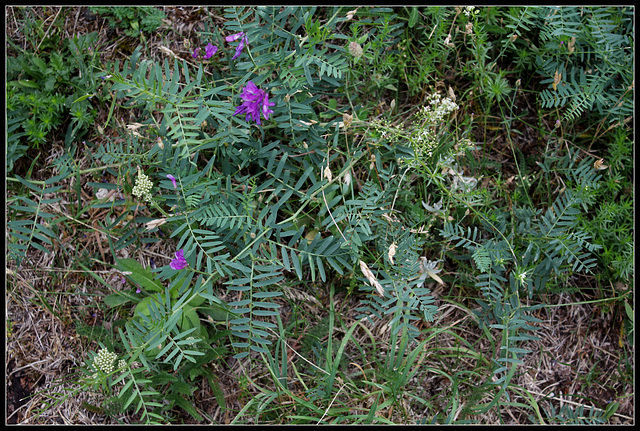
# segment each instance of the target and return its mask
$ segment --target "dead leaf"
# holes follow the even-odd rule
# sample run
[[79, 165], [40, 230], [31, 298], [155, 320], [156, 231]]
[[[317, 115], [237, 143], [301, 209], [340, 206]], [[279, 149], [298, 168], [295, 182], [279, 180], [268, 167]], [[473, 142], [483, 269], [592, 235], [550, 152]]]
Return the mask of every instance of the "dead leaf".
[[388, 251], [388, 257], [391, 264], [394, 264], [393, 258], [396, 254], [397, 246], [395, 242], [391, 244]]
[[554, 80], [552, 86], [552, 87], [554, 91], [557, 89], [557, 85], [560, 84], [560, 83], [562, 79], [562, 74], [561, 74], [556, 70], [554, 74]]

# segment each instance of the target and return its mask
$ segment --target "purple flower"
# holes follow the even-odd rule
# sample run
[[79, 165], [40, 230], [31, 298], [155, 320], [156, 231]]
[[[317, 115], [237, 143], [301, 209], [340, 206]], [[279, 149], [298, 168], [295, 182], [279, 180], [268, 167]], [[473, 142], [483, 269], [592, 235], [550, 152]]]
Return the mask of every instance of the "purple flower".
[[232, 60], [233, 60], [240, 56], [241, 53], [246, 43], [247, 44], [248, 44], [248, 40], [246, 36], [244, 36], [241, 40], [239, 44], [236, 49], [236, 51]]
[[210, 43], [209, 42], [205, 48], [206, 53], [205, 51], [204, 59], [207, 59], [211, 57], [217, 52], [218, 48], [218, 47], [213, 45]]
[[170, 179], [173, 185], [174, 189], [177, 189], [177, 185], [176, 180], [174, 176], [170, 174], [169, 174], [165, 176], [169, 179]]
[[193, 53], [193, 55], [192, 53], [193, 58], [197, 58], [200, 50], [200, 47], [196, 47]]
[[236, 48], [236, 50], [235, 54], [232, 58], [232, 60], [235, 60], [241, 53], [245, 45], [248, 44], [248, 40], [244, 32], [240, 32], [235, 34], [227, 36], [225, 39], [227, 42], [232, 42], [238, 39], [242, 39], [241, 40], [239, 44]]
[[273, 106], [276, 104], [268, 101], [269, 95], [265, 91], [264, 97], [261, 104], [262, 112], [263, 116], [268, 120], [269, 114], [274, 112], [275, 111], [269, 109], [269, 106]]
[[141, 289], [138, 287], [137, 286], [136, 293], [141, 293]]
[[236, 40], [244, 36], [244, 32], [240, 32], [235, 34], [227, 36], [225, 39], [227, 42], [231, 42]]
[[170, 263], [170, 267], [175, 270], [180, 270], [188, 266], [188, 264], [184, 257], [184, 253], [183, 249], [180, 249], [179, 251], [175, 253], [175, 259], [173, 259]]
[[262, 114], [267, 121], [269, 118], [269, 114], [275, 112], [268, 108], [275, 105], [275, 103], [269, 101], [267, 92], [257, 87], [252, 81], [248, 81], [240, 96], [244, 102], [238, 107], [233, 115], [242, 114], [246, 114], [246, 118], [245, 121], [249, 121], [249, 117], [259, 125], [261, 125], [260, 114]]

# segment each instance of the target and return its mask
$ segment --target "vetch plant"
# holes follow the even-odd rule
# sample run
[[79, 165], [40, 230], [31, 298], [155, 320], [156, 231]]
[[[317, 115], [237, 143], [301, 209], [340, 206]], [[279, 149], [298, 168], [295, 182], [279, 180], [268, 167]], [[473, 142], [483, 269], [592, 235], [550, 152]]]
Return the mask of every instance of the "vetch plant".
[[240, 41], [236, 48], [236, 49], [235, 53], [231, 60], [234, 60], [239, 57], [248, 41], [247, 37], [244, 32], [238, 32], [240, 33], [233, 34], [226, 37], [224, 38], [228, 42], [232, 42], [237, 40], [240, 39]]
[[[203, 57], [205, 60], [210, 58], [218, 51], [218, 47], [209, 43], [208, 43], [205, 48], [205, 53]], [[192, 55], [193, 58], [198, 58], [201, 49], [200, 47], [196, 47]]]
[[[162, 183], [159, 192], [151, 197], [151, 180], [139, 171], [133, 194], [152, 203], [151, 207], [164, 213], [145, 222], [148, 229], [169, 229], [178, 249], [168, 266], [157, 267], [157, 280], [150, 280], [146, 270], [120, 258], [122, 269], [132, 271], [131, 280], [150, 295], [138, 301], [134, 319], [125, 326], [129, 344], [141, 347], [148, 362], [163, 358], [175, 367], [196, 360], [196, 349], [182, 349], [182, 340], [194, 331], [205, 340], [213, 335], [197, 316], [204, 314], [214, 321], [227, 320], [235, 339], [232, 344], [239, 359], [253, 352], [264, 353], [271, 344], [267, 330], [272, 328], [279, 305], [273, 300], [283, 294], [279, 284], [292, 275], [300, 280], [328, 280], [329, 271], [354, 271], [367, 246], [386, 234], [388, 209], [381, 212], [377, 208], [390, 206], [393, 187], [381, 191], [372, 178], [365, 179], [360, 202], [347, 198], [356, 191], [352, 176], [353, 168], [366, 156], [364, 142], [347, 154], [340, 148], [341, 130], [354, 130], [354, 117], [343, 111], [331, 122], [316, 121], [314, 92], [340, 88], [347, 52], [341, 48], [325, 58], [327, 32], [314, 35], [319, 54], [309, 45], [298, 55], [285, 55], [287, 65], [276, 61], [280, 54], [296, 46], [294, 33], [280, 32], [275, 40], [269, 28], [242, 22], [244, 30], [227, 37], [230, 42], [238, 41], [236, 58], [247, 44], [247, 30], [257, 39], [272, 40], [272, 49], [255, 51], [254, 62], [271, 67], [275, 75], [262, 71], [260, 76], [277, 76], [269, 85], [280, 103], [271, 102], [269, 92], [255, 84], [263, 79], [252, 72], [240, 92], [241, 104], [232, 111], [230, 87], [223, 83], [219, 87], [207, 88], [201, 64], [194, 75], [176, 63], [168, 82], [151, 82], [164, 74], [146, 72], [160, 67], [142, 59], [136, 50], [129, 61], [111, 71], [114, 89], [132, 105], [149, 106], [151, 101], [168, 100], [160, 127], [163, 143], [152, 148], [141, 161], [151, 171], [162, 164], [173, 187], [172, 193], [163, 193]], [[429, 302], [428, 288], [418, 286], [415, 278], [419, 273], [418, 241], [399, 241], [395, 263], [403, 272], [398, 275], [408, 287], [379, 290], [388, 302], [389, 292], [405, 305], [404, 324], [410, 324], [413, 309], [431, 317], [436, 310]], [[243, 128], [234, 127], [233, 116], [243, 115], [261, 128], [264, 119], [276, 122], [277, 129], [260, 129], [260, 136], [249, 136]], [[283, 28], [289, 19], [299, 23], [298, 9], [289, 9], [288, 13], [270, 17]], [[383, 173], [386, 182], [391, 180], [399, 154], [385, 154], [384, 163], [391, 163], [391, 171]], [[217, 291], [221, 285], [240, 296], [227, 305]], [[337, 165], [337, 157], [346, 157], [346, 163], [330, 175], [323, 175]], [[193, 267], [185, 262], [185, 249], [196, 254]], [[104, 152], [104, 162], [112, 162], [117, 150]], [[218, 131], [212, 136], [202, 126], [205, 122]], [[228, 28], [241, 28], [239, 21], [229, 19]], [[238, 72], [227, 79], [242, 80], [246, 72]], [[403, 228], [396, 226], [392, 236], [400, 237]], [[334, 148], [320, 160], [330, 142]], [[397, 153], [407, 154], [407, 148], [399, 148]], [[202, 154], [209, 154], [204, 167]], [[256, 11], [264, 19], [264, 8]], [[213, 169], [221, 159], [220, 171]], [[283, 142], [282, 132], [291, 137]], [[205, 141], [195, 138], [201, 132]], [[308, 216], [316, 218], [314, 227]], [[378, 287], [389, 281], [381, 279]]]
[[[223, 410], [226, 397], [216, 385], [217, 362], [232, 355], [248, 375], [266, 365], [275, 389], [248, 378], [257, 390], [234, 421], [257, 410], [254, 422], [282, 411], [294, 421], [332, 422], [409, 420], [416, 406], [433, 422], [467, 421], [501, 404], [529, 350], [522, 345], [535, 339], [537, 295], [559, 289], [572, 273], [595, 270], [594, 246], [584, 223], [601, 192], [599, 176], [621, 162], [611, 155], [598, 164], [573, 149], [543, 156], [533, 173], [517, 160], [516, 173], [505, 182], [480, 166], [483, 135], [463, 126], [466, 106], [483, 98], [461, 96], [426, 77], [412, 85], [399, 78], [415, 50], [431, 43], [428, 32], [419, 44], [408, 37], [423, 30], [417, 22], [434, 17], [433, 40], [443, 46], [481, 37], [481, 18], [476, 10], [457, 8], [455, 16], [468, 26], [448, 39], [443, 32], [456, 27], [437, 9], [410, 9], [399, 23], [392, 9], [335, 9], [328, 14], [313, 8], [225, 8], [222, 28], [205, 28], [198, 40], [216, 40], [218, 30], [232, 46], [220, 46], [237, 60], [252, 39], [247, 61], [217, 61], [218, 48], [211, 43], [194, 49], [186, 45], [186, 59], [146, 59], [138, 48], [127, 59], [100, 73], [117, 106], [139, 116], [122, 139], [107, 141], [96, 150], [89, 174], [106, 169], [114, 184], [96, 174], [87, 185], [100, 190], [91, 206], [109, 211], [97, 234], [106, 234], [109, 258], [113, 258], [112, 279], [104, 281], [98, 272], [90, 274], [109, 288], [103, 303], [121, 317], [108, 340], [90, 327], [85, 330], [103, 349], [87, 358], [85, 387], [102, 387], [106, 400], [93, 410], [119, 418], [124, 411], [147, 423], [181, 420], [177, 407], [200, 423], [212, 421], [196, 401], [205, 378]], [[57, 178], [39, 183], [16, 177], [32, 196], [14, 200], [9, 209], [31, 213], [30, 219], [10, 223], [12, 256], [27, 257], [29, 247], [42, 251], [62, 237], [52, 224], [57, 180], [66, 178], [74, 160], [66, 154], [54, 166], [68, 168]], [[475, 305], [463, 307], [473, 318], [462, 324], [481, 326], [482, 353], [457, 334], [455, 352], [443, 348], [451, 371], [427, 365], [428, 372], [450, 380], [442, 389], [452, 396], [445, 408], [416, 392], [414, 384], [432, 357], [433, 336], [466, 332], [441, 323], [440, 306], [460, 296]], [[298, 307], [329, 289], [329, 314], [315, 330], [314, 343], [306, 343], [308, 315], [303, 313], [283, 325], [282, 311]], [[350, 327], [343, 333], [334, 288], [342, 286], [356, 306], [346, 309]], [[485, 88], [493, 79], [497, 93], [510, 94], [492, 74], [473, 88]], [[478, 367], [462, 371], [452, 358], [477, 360]], [[505, 138], [513, 148], [511, 123], [517, 116], [504, 116]], [[150, 243], [169, 251], [142, 260]], [[297, 403], [294, 416], [285, 404], [276, 406], [284, 393]], [[347, 359], [360, 368], [361, 382], [346, 372]], [[474, 396], [457, 391], [468, 374]], [[352, 414], [353, 405], [362, 406], [368, 396], [369, 414]], [[549, 146], [564, 126], [553, 129], [553, 120], [544, 123], [552, 135]], [[298, 346], [290, 345], [293, 327], [302, 337]], [[356, 329], [369, 334], [371, 350], [366, 347]], [[146, 206], [124, 199], [134, 178], [131, 194]], [[618, 176], [609, 178], [611, 191], [621, 188]], [[381, 92], [383, 104], [371, 90], [372, 83]], [[84, 213], [79, 198], [77, 218]], [[403, 393], [412, 398], [406, 406]]]
[[166, 177], [171, 181], [174, 188], [175, 189], [177, 189], [177, 184], [176, 179], [173, 175], [169, 174], [167, 174]]
[[185, 250], [181, 249], [175, 253], [175, 257], [170, 263], [170, 267], [175, 270], [180, 270], [186, 268], [188, 265], [188, 263], [184, 257], [184, 251]]
[[269, 96], [267, 92], [259, 88], [250, 80], [245, 87], [244, 87], [240, 96], [242, 98], [243, 102], [236, 110], [233, 115], [246, 114], [246, 121], [249, 121], [249, 117], [259, 125], [261, 125], [260, 115], [262, 115], [267, 121], [269, 118], [269, 114], [275, 112], [268, 107], [276, 105], [274, 102], [269, 102]]

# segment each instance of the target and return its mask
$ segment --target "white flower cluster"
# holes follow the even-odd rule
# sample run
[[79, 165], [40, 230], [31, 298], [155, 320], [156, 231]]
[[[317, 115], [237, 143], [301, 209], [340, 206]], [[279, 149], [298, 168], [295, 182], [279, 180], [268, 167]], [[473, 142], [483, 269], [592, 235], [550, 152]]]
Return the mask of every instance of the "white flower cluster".
[[431, 157], [433, 153], [433, 150], [437, 148], [438, 144], [434, 133], [427, 127], [423, 128], [419, 128], [413, 131], [409, 139], [414, 149], [418, 154], [423, 155], [427, 157]]
[[437, 132], [437, 128], [446, 115], [458, 109], [458, 105], [449, 98], [442, 98], [436, 91], [428, 97], [427, 105], [422, 108], [419, 112], [419, 116], [424, 124], [415, 128], [410, 135], [409, 139], [418, 157], [431, 157], [434, 150], [438, 147]]
[[128, 365], [127, 364], [125, 360], [124, 359], [120, 359], [118, 362], [118, 367], [119, 369], [124, 368]]
[[435, 92], [428, 97], [428, 105], [423, 107], [421, 113], [429, 124], [435, 125], [441, 121], [446, 115], [458, 109], [458, 105], [448, 97], [442, 98], [439, 93]]
[[117, 359], [117, 355], [105, 348], [102, 348], [98, 353], [94, 360], [94, 367], [100, 370], [106, 374], [111, 373], [114, 369], [113, 363]]
[[400, 130], [392, 125], [391, 122], [385, 119], [376, 119], [372, 121], [372, 127], [379, 133], [380, 137], [391, 142], [396, 142], [399, 138], [401, 134]]
[[148, 176], [138, 169], [138, 174], [136, 178], [134, 187], [132, 191], [132, 194], [147, 201], [151, 200], [151, 196], [150, 192], [153, 185], [151, 181]]
[[526, 281], [527, 275], [527, 271], [524, 271], [516, 275], [516, 277], [520, 282], [524, 284]]
[[473, 6], [465, 6], [463, 13], [468, 17], [472, 16], [470, 15], [472, 14], [477, 15], [480, 11]]

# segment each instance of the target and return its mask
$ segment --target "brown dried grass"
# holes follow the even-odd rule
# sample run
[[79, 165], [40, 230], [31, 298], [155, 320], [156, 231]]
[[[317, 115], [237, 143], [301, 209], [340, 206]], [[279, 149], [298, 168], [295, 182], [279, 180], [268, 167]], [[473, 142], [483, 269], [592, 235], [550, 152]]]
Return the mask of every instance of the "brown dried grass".
[[[45, 390], [54, 387], [57, 380], [67, 380], [74, 368], [81, 365], [88, 349], [97, 349], [96, 345], [85, 345], [75, 332], [72, 320], [88, 318], [94, 308], [92, 292], [104, 295], [105, 288], [90, 277], [68, 272], [65, 277], [53, 276], [64, 268], [51, 268], [45, 255], [37, 251], [30, 253], [34, 266], [20, 269], [10, 268], [7, 293], [7, 317], [13, 329], [7, 339], [7, 416], [10, 423], [71, 423], [75, 424], [114, 423], [114, 419], [91, 413], [81, 406], [85, 398], [95, 406], [97, 394], [82, 393], [80, 397], [72, 397], [52, 410], [44, 410], [36, 417], [36, 413], [47, 399]], [[618, 401], [622, 404], [610, 423], [634, 423], [634, 384], [620, 374], [624, 352], [632, 351], [620, 333], [620, 321], [589, 304], [580, 304], [568, 295], [554, 295], [546, 298], [545, 303], [559, 306], [540, 310], [536, 317], [542, 320], [536, 333], [540, 340], [523, 345], [530, 350], [513, 384], [527, 390], [541, 404], [553, 402], [556, 407], [566, 404], [604, 409], [609, 402]], [[204, 384], [199, 392], [197, 405], [217, 423], [230, 423], [234, 412], [240, 411], [247, 396], [258, 395], [252, 388], [241, 391], [236, 377], [246, 372], [253, 380], [262, 381], [267, 375], [266, 369], [252, 361], [253, 369], [245, 360], [216, 365], [216, 371], [225, 394], [227, 409], [223, 411], [216, 404], [208, 388]], [[482, 355], [492, 355], [491, 350], [467, 309], [442, 301], [437, 319], [430, 328], [447, 328], [477, 347]], [[311, 327], [325, 316], [319, 303], [328, 303], [329, 297], [317, 299], [300, 289], [288, 288], [288, 297], [300, 302]], [[437, 394], [450, 393], [450, 382], [438, 375], [419, 373], [415, 383], [415, 394], [428, 399]], [[506, 417], [498, 418], [492, 410], [482, 418], [482, 423], [529, 423], [525, 412], [512, 409]], [[479, 364], [469, 360], [443, 362], [435, 353], [436, 361], [431, 361], [429, 356], [421, 363], [421, 367], [461, 367], [471, 370]], [[337, 311], [348, 321], [353, 322], [356, 298], [339, 296], [335, 301]], [[437, 352], [457, 346], [459, 341], [445, 333], [426, 345], [424, 350]], [[371, 328], [379, 346], [384, 346], [389, 338], [388, 325], [377, 321]], [[363, 394], [345, 392], [339, 401], [349, 406]], [[406, 410], [415, 418], [424, 415], [416, 405], [404, 400]], [[284, 302], [281, 316], [286, 323], [292, 309]], [[361, 345], [367, 345], [367, 334], [360, 330], [356, 335]], [[35, 394], [32, 398], [18, 400], [10, 396], [16, 392], [23, 396]], [[512, 400], [527, 403], [520, 394], [511, 392]], [[305, 390], [298, 384], [293, 384], [291, 389], [301, 394]], [[301, 367], [302, 359], [292, 354], [289, 358]], [[52, 312], [37, 303], [40, 298], [47, 302]], [[365, 411], [367, 406], [353, 405], [354, 412]], [[389, 410], [389, 418], [398, 421], [403, 419]], [[120, 421], [136, 423], [133, 418], [121, 417]], [[142, 253], [136, 257], [142, 262], [149, 258]], [[286, 340], [295, 349], [297, 340]], [[595, 373], [595, 379], [586, 379], [588, 373]], [[585, 397], [585, 402], [576, 402], [577, 396]], [[335, 342], [340, 341], [341, 333], [339, 327]], [[377, 354], [384, 355], [386, 347], [382, 347]], [[629, 359], [632, 368], [635, 360], [632, 355]], [[350, 401], [349, 395], [360, 395]], [[356, 351], [348, 353], [358, 358]], [[161, 249], [158, 254], [168, 256]], [[365, 369], [368, 364], [357, 364]]]

